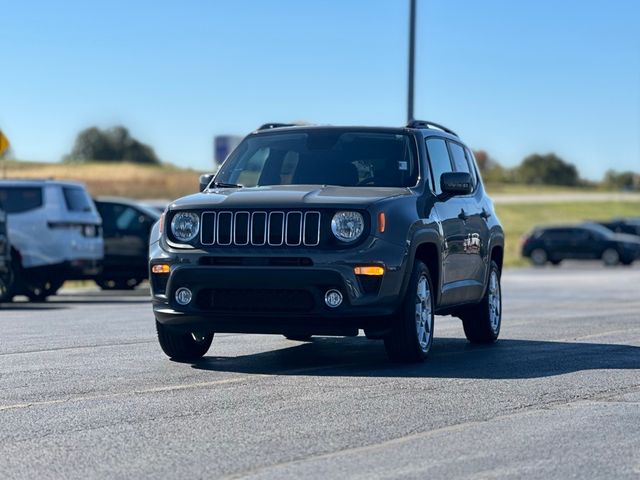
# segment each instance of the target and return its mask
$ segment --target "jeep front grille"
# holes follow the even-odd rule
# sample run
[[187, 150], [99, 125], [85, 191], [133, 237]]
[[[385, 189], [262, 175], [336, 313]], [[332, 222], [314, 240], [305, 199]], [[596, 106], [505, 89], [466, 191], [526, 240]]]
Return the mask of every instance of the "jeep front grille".
[[317, 211], [251, 211], [208, 211], [201, 214], [201, 224], [200, 241], [203, 246], [292, 246], [317, 246], [320, 242], [320, 234], [321, 214]]

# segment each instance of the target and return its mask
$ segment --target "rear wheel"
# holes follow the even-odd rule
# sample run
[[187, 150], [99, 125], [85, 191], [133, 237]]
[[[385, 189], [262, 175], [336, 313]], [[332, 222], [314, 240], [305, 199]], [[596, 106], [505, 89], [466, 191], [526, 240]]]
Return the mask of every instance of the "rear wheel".
[[536, 248], [531, 252], [530, 257], [532, 263], [537, 266], [541, 266], [545, 265], [548, 260], [548, 256], [546, 251], [541, 248]]
[[173, 359], [181, 361], [196, 360], [206, 354], [210, 347], [213, 339], [214, 333], [202, 334], [195, 332], [185, 332], [175, 331], [163, 325], [156, 321], [156, 328], [159, 342], [162, 349], [166, 355]]
[[63, 284], [65, 280], [57, 279], [47, 280], [37, 279], [32, 280], [27, 280], [24, 285], [24, 292], [31, 302], [45, 302], [49, 296], [54, 296]]
[[101, 278], [94, 281], [103, 290], [132, 290], [136, 288], [142, 281], [141, 279], [105, 279]]
[[496, 263], [492, 261], [485, 295], [481, 302], [471, 307], [466, 307], [462, 312], [461, 317], [466, 338], [472, 343], [492, 343], [496, 341], [500, 332], [502, 312], [501, 294], [500, 277], [501, 273]]
[[423, 361], [429, 353], [433, 340], [434, 318], [434, 299], [430, 276], [427, 266], [419, 261], [415, 261], [406, 295], [398, 315], [392, 319], [391, 331], [384, 339], [385, 348], [390, 359], [397, 362], [416, 362]]
[[613, 248], [608, 248], [604, 250], [601, 258], [605, 265], [610, 266], [614, 266], [620, 264], [620, 256], [617, 250]]

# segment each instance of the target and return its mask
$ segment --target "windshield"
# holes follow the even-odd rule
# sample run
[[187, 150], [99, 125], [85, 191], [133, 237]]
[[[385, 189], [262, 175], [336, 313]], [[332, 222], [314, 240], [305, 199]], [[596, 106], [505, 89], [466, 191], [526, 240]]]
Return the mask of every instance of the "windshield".
[[214, 180], [219, 183], [238, 184], [247, 187], [274, 185], [303, 185], [312, 184], [345, 186], [412, 187], [417, 183], [418, 171], [412, 138], [405, 133], [374, 132], [332, 128], [308, 130], [300, 132], [265, 133], [249, 136], [243, 141], [223, 165]]

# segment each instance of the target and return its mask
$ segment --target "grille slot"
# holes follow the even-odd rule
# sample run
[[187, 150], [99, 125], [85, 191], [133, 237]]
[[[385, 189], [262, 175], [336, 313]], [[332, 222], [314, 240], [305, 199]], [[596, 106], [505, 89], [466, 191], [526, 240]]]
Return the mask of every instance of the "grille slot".
[[306, 290], [292, 289], [205, 289], [198, 294], [197, 303], [200, 309], [211, 311], [235, 312], [308, 312], [314, 309], [315, 302], [312, 294]]
[[321, 228], [321, 214], [317, 211], [269, 211], [208, 211], [201, 214], [201, 226], [200, 241], [203, 246], [265, 246], [316, 246], [320, 244]]

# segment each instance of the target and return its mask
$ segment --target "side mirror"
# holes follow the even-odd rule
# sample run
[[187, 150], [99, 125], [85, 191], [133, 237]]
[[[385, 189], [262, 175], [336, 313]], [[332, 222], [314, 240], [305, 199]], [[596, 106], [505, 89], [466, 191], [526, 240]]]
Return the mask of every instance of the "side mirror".
[[446, 172], [441, 175], [440, 182], [442, 193], [451, 196], [472, 194], [473, 188], [473, 184], [471, 174], [464, 172]]
[[215, 175], [213, 174], [201, 174], [199, 178], [199, 191], [202, 192], [205, 190]]

